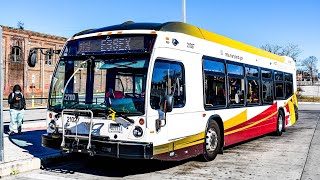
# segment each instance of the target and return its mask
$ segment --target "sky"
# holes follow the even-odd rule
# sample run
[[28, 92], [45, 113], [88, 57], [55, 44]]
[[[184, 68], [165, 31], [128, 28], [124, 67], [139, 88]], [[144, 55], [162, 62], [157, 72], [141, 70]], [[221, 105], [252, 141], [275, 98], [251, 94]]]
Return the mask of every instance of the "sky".
[[[299, 45], [302, 52], [298, 59], [304, 59], [310, 56], [314, 56], [318, 58], [318, 69], [320, 70], [320, 0], [186, 0], [187, 12], [187, 23], [195, 25], [208, 30], [254, 46], [259, 47], [268, 43], [270, 44], [285, 45], [291, 43]], [[0, 25], [17, 27], [18, 21], [24, 22], [24, 29], [61, 36], [69, 37], [76, 33], [86, 29], [103, 27], [121, 23], [130, 20], [137, 22], [157, 22], [182, 21], [182, 0], [70, 0], [56, 0], [52, 1], [46, 0], [17, 0], [13, 1], [0, 1]]]

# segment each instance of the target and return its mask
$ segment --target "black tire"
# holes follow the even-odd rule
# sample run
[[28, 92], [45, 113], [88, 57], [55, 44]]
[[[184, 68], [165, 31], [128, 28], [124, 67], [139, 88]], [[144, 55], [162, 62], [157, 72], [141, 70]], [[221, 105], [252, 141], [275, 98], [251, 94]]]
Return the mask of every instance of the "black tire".
[[298, 108], [295, 104], [294, 106], [295, 114], [296, 121], [298, 121], [299, 117]]
[[277, 123], [275, 124], [277, 124], [275, 134], [277, 136], [281, 136], [283, 131], [284, 131], [285, 127], [285, 117], [283, 111], [279, 110], [278, 113], [277, 119]]
[[220, 129], [218, 123], [215, 121], [213, 120], [208, 123], [207, 128], [205, 132], [204, 147], [203, 161], [211, 161], [215, 159], [221, 148], [221, 138]]

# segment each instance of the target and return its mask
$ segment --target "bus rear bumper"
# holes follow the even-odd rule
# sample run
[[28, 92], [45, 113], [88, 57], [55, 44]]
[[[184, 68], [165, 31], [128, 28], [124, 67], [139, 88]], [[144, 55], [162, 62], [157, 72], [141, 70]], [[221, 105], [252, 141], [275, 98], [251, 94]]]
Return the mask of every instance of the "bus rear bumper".
[[107, 140], [100, 140], [92, 138], [91, 144], [91, 148], [87, 150], [88, 140], [81, 140], [77, 143], [74, 139], [65, 139], [65, 146], [61, 147], [62, 138], [60, 137], [44, 134], [42, 137], [42, 146], [45, 147], [55, 149], [60, 149], [70, 153], [72, 152], [85, 153], [92, 155], [105, 156], [118, 158], [135, 159], [153, 159], [153, 144], [151, 143], [126, 142], [115, 141]]

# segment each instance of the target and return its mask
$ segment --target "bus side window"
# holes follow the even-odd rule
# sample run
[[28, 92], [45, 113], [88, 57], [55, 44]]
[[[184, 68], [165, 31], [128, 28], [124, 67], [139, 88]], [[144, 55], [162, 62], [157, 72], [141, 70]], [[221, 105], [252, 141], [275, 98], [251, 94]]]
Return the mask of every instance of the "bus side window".
[[245, 89], [244, 83], [244, 79], [240, 78], [229, 78], [229, 100], [230, 104], [237, 105], [243, 105], [244, 103], [244, 87]]
[[225, 106], [226, 104], [226, 86], [225, 71], [225, 67], [224, 62], [220, 61], [216, 61], [213, 59], [204, 59], [203, 61], [204, 85], [204, 104], [205, 108], [210, 108], [216, 106]]
[[220, 105], [225, 105], [226, 103], [225, 81], [225, 77], [221, 76], [215, 76], [205, 75], [205, 106], [208, 107]]
[[240, 105], [244, 105], [245, 95], [245, 87], [244, 74], [244, 70], [243, 66], [234, 64], [227, 64], [227, 70], [229, 78], [229, 83], [228, 81], [229, 89], [229, 101], [230, 105], [236, 105], [236, 106]]
[[283, 73], [278, 71], [275, 71], [274, 73], [275, 89], [275, 98], [278, 99], [283, 99], [284, 97], [284, 82]]
[[273, 83], [272, 72], [271, 70], [263, 69], [261, 70], [262, 86], [262, 100], [263, 104], [273, 104], [274, 90]]
[[161, 97], [165, 96], [166, 95], [173, 95], [174, 99], [174, 107], [176, 108], [183, 107], [185, 104], [185, 87], [184, 68], [182, 63], [167, 61], [160, 60], [156, 60], [154, 67], [152, 78], [151, 87], [150, 103], [152, 108], [155, 109], [160, 109], [159, 104]]

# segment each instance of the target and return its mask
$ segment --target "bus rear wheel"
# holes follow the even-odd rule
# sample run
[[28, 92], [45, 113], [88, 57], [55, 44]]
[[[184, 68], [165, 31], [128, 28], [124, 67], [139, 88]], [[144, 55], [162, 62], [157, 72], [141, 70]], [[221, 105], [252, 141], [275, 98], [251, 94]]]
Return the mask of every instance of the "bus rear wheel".
[[216, 121], [210, 121], [208, 124], [206, 131], [204, 143], [204, 152], [203, 157], [205, 161], [211, 161], [215, 159], [220, 149], [221, 145], [221, 137], [220, 130], [219, 126]]
[[275, 132], [276, 137], [277, 136], [281, 136], [283, 131], [284, 131], [285, 124], [284, 117], [285, 119], [283, 111], [280, 110], [278, 113], [277, 122], [277, 128]]

